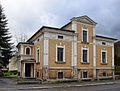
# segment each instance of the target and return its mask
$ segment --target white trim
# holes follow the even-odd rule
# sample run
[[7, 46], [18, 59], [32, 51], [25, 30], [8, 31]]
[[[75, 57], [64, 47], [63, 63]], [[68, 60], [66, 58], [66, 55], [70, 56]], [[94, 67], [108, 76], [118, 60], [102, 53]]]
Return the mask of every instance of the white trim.
[[[31, 49], [28, 45], [26, 48], [25, 46], [25, 55], [31, 55]], [[26, 49], [29, 48], [30, 50], [30, 54], [26, 54]]]
[[72, 67], [48, 67], [48, 69], [72, 69]]
[[57, 48], [63, 48], [63, 62], [65, 62], [65, 45], [63, 46], [58, 46], [56, 43], [56, 62], [58, 62], [57, 57]]
[[107, 68], [100, 67], [102, 68], [99, 67], [95, 69], [107, 69], [105, 70], [114, 69], [110, 67], [110, 68], [105, 67]]
[[88, 37], [89, 32], [88, 34], [88, 28], [86, 29], [82, 28], [82, 42], [83, 40], [83, 31], [87, 31], [87, 42], [89, 42], [89, 37], [88, 39], [89, 35]]
[[72, 30], [76, 31], [74, 32], [77, 33], [77, 25], [76, 21], [72, 21]]
[[114, 46], [113, 44], [112, 51], [112, 66], [114, 69]]
[[74, 43], [72, 41], [72, 56], [71, 61], [72, 59], [71, 65], [74, 66]]
[[[93, 37], [93, 67], [97, 68], [96, 67], [96, 41]], [[93, 26], [93, 36], [96, 36], [95, 26], [94, 28]]]
[[23, 44], [22, 46], [21, 44], [20, 54], [23, 54], [24, 48]]
[[78, 67], [78, 69], [93, 69], [93, 67]]
[[[89, 63], [89, 48], [83, 48], [82, 46], [81, 55], [81, 63]], [[83, 62], [83, 50], [87, 50], [87, 62]]]
[[45, 65], [43, 66], [48, 65], [48, 55], [49, 51], [48, 53], [49, 49], [49, 40], [46, 38], [44, 38], [44, 50], [43, 54], [44, 56], [44, 60], [43, 65]]
[[101, 50], [101, 63], [103, 63], [102, 60], [102, 52], [105, 52], [106, 54], [106, 62], [104, 63], [107, 63], [107, 50]]
[[[40, 47], [37, 47], [36, 52], [36, 63], [39, 63], [40, 61]], [[38, 61], [38, 57], [37, 50], [39, 50], [39, 59]]]
[[77, 24], [82, 24], [86, 26], [95, 27], [96, 25], [87, 24], [80, 22], [78, 22], [76, 21]]

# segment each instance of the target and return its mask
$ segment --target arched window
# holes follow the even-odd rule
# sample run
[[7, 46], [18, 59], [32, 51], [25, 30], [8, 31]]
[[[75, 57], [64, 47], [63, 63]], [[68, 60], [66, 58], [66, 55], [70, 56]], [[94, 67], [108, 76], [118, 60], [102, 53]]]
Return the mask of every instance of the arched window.
[[30, 48], [26, 48], [26, 54], [29, 55], [30, 55]]

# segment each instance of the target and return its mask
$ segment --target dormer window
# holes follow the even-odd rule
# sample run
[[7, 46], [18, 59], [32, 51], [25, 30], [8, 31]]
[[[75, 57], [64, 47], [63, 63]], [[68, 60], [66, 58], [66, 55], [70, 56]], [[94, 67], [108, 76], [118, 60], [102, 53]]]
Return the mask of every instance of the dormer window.
[[58, 34], [58, 39], [63, 39], [63, 36], [59, 35]]
[[26, 50], [26, 55], [30, 55], [30, 48], [27, 47]]

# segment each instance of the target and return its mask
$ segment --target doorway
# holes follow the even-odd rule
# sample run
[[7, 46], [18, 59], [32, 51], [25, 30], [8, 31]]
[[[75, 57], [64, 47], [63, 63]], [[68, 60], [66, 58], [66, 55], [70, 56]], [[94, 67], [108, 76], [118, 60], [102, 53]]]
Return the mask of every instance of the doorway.
[[27, 63], [25, 65], [25, 77], [31, 77], [31, 64]]

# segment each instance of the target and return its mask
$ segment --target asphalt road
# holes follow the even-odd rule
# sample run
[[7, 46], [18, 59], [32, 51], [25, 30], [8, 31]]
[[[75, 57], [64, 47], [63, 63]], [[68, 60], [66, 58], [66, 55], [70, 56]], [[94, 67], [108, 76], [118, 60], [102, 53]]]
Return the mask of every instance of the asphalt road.
[[[42, 89], [31, 90], [33, 89], [29, 90], [18, 90], [18, 88], [24, 88], [33, 86], [37, 86], [37, 87], [41, 85], [16, 85], [12, 83], [15, 83], [16, 80], [14, 79], [1, 79], [0, 77], [0, 91], [120, 91], [120, 84], [106, 85], [92, 86], [78, 87], [71, 87], [57, 88]], [[44, 86], [43, 84], [42, 86]]]
[[75, 87], [61, 88], [56, 88], [44, 89], [30, 90], [23, 90], [11, 89], [7, 89], [7, 88], [2, 90], [1, 88], [0, 91], [120, 91], [120, 84], [115, 84], [113, 85], [109, 85], [95, 86], [81, 87]]

